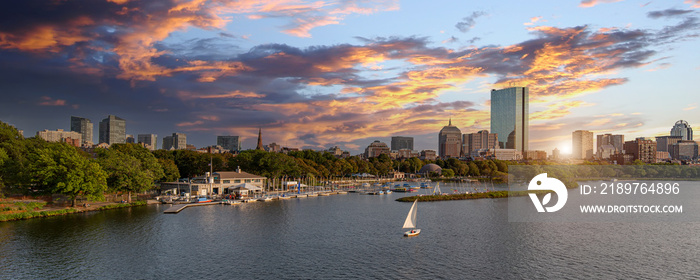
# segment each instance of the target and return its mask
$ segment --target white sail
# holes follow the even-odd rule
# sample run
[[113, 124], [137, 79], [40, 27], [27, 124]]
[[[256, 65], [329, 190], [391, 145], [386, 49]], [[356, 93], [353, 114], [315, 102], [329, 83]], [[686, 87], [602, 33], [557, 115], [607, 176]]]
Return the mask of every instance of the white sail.
[[416, 226], [416, 213], [417, 199], [416, 199], [409, 212], [404, 223], [403, 228], [415, 228]]

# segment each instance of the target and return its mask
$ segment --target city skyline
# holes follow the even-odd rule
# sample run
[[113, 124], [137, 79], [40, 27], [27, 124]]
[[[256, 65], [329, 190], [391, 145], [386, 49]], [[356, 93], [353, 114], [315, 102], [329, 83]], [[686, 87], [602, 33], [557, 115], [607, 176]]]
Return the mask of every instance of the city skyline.
[[530, 5], [455, 2], [427, 7], [419, 2], [393, 1], [348, 1], [324, 3], [296, 1], [229, 3], [210, 2], [196, 3], [180, 2], [154, 6], [134, 1], [95, 1], [77, 5], [72, 0], [36, 5], [24, 1], [3, 3], [3, 22], [0, 26], [0, 61], [3, 65], [0, 86], [0, 119], [25, 131], [28, 136], [45, 129], [70, 129], [70, 115], [90, 119], [95, 126], [108, 114], [127, 120], [126, 133], [167, 135], [182, 131], [197, 148], [214, 144], [218, 135], [241, 135], [243, 149], [255, 148], [258, 129], [262, 127], [265, 144], [274, 142], [284, 146], [322, 150], [336, 145], [357, 155], [373, 140], [387, 141], [396, 134], [414, 138], [415, 150], [438, 150], [436, 133], [449, 120], [465, 134], [490, 128], [490, 90], [527, 85], [530, 96], [529, 149], [571, 153], [571, 132], [577, 130], [622, 134], [627, 139], [668, 135], [670, 124], [686, 119], [691, 127], [700, 126], [696, 118], [700, 97], [694, 94], [693, 78], [700, 72], [700, 55], [695, 50], [700, 24], [697, 1], [638, 2], [585, 0], [580, 2], [543, 1]]

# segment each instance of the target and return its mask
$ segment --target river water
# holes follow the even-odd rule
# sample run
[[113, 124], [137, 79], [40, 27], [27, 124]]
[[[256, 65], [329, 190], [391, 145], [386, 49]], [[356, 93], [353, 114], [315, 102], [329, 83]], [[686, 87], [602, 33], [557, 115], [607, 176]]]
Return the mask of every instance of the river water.
[[11, 222], [0, 223], [0, 279], [146, 279], [163, 278], [186, 279], [358, 279], [455, 279], [478, 278], [499, 279], [541, 278], [556, 279], [607, 278], [700, 278], [700, 222], [678, 223], [522, 223], [508, 222], [508, 199], [490, 199], [418, 203], [418, 225], [422, 230], [419, 237], [403, 238], [401, 227], [411, 204], [396, 202], [397, 198], [408, 194], [395, 193], [379, 196], [352, 194], [244, 204], [190, 207], [175, 215], [161, 214], [169, 205], [157, 205]]

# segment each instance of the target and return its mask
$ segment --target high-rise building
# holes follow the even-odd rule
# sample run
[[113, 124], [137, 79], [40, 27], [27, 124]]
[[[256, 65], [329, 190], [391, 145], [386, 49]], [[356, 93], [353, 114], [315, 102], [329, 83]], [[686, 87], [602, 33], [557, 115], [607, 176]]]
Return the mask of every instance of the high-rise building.
[[572, 133], [572, 159], [593, 159], [593, 132], [582, 130], [577, 130]]
[[670, 155], [672, 159], [681, 160], [694, 160], [698, 158], [698, 144], [694, 141], [686, 140], [682, 140], [670, 146]]
[[384, 143], [379, 141], [380, 140], [376, 140], [368, 146], [365, 150], [365, 158], [369, 158], [376, 157], [382, 154], [390, 154], [390, 150], [388, 146]]
[[553, 160], [557, 160], [560, 159], [560, 151], [559, 149], [555, 147], [552, 152], [552, 158]]
[[93, 124], [89, 119], [75, 116], [71, 116], [71, 126], [70, 130], [81, 134], [82, 144], [89, 145], [93, 145], [93, 128], [94, 130]]
[[688, 123], [689, 122], [687, 122], [683, 120], [678, 120], [675, 124], [671, 130], [670, 133], [671, 136], [681, 136], [683, 141], [684, 140], [693, 140], [693, 133], [692, 129]]
[[670, 152], [671, 150], [671, 146], [676, 143], [683, 140], [681, 136], [658, 136], [654, 138], [656, 138], [657, 148], [657, 152]]
[[493, 89], [491, 92], [491, 133], [498, 134], [499, 148], [504, 149], [515, 149], [521, 152], [529, 149], [529, 91], [527, 87], [513, 87], [497, 90]]
[[440, 158], [459, 158], [461, 155], [462, 146], [461, 143], [462, 133], [457, 127], [452, 125], [450, 118], [448, 125], [443, 127], [439, 133], [438, 142], [438, 150]]
[[414, 139], [413, 137], [393, 136], [391, 139], [391, 149], [392, 151], [396, 151], [404, 149], [413, 150], [414, 144]]
[[186, 136], [184, 133], [173, 133], [172, 136], [165, 136], [163, 139], [163, 146], [162, 148], [166, 150], [174, 150], [187, 149], [187, 145]]
[[133, 135], [129, 134], [127, 134], [126, 137], [126, 143], [137, 143], [136, 140]]
[[139, 143], [143, 144], [146, 148], [150, 150], [154, 150], [157, 149], [157, 135], [155, 134], [138, 134], [137, 137], [138, 143]]
[[464, 134], [462, 137], [462, 155], [470, 155], [471, 152], [475, 150], [486, 149], [494, 149], [498, 147], [498, 135], [494, 133], [491, 133], [487, 130], [482, 130], [476, 133]]
[[[621, 153], [623, 149], [624, 141], [624, 135], [602, 134], [596, 136], [597, 139], [596, 144], [596, 150], [605, 150], [606, 152], [610, 149], [603, 149], [603, 145], [611, 145], [614, 149], [613, 153]], [[598, 156], [601, 157], [600, 153]]]
[[113, 115], [109, 115], [108, 117], [102, 120], [99, 124], [99, 143], [106, 143], [110, 145], [117, 143], [126, 143], [126, 127], [125, 120], [121, 118], [117, 117]]
[[217, 145], [218, 145], [232, 152], [237, 152], [241, 150], [241, 141], [239, 136], [217, 136]]
[[624, 146], [625, 153], [633, 155], [633, 160], [640, 160], [646, 163], [656, 163], [656, 142], [652, 140], [643, 138], [638, 138], [633, 141], [625, 141]]

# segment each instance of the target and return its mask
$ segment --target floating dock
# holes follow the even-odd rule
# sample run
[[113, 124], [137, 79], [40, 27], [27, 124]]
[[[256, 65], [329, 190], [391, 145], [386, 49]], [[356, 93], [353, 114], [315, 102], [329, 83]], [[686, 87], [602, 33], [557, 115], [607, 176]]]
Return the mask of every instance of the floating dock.
[[183, 210], [184, 209], [191, 206], [198, 206], [213, 205], [217, 205], [221, 203], [217, 201], [217, 202], [198, 203], [182, 204], [176, 204], [169, 208], [164, 211], [163, 213], [168, 214], [176, 214]]

